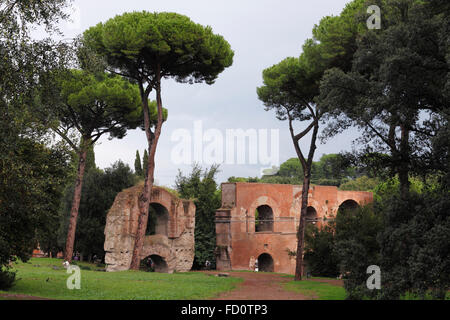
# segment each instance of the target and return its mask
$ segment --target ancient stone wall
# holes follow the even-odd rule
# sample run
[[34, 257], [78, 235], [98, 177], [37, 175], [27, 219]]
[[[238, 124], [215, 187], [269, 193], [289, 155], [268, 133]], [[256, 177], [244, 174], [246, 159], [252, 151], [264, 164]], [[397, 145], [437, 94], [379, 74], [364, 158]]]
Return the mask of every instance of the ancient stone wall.
[[[218, 270], [249, 270], [256, 260], [263, 254], [269, 254], [273, 261], [273, 268], [274, 272], [294, 274], [296, 259], [288, 252], [295, 252], [297, 247], [297, 240], [296, 233], [299, 224], [302, 186], [249, 183], [223, 183], [222, 188], [222, 206], [216, 213], [216, 262]], [[373, 195], [369, 192], [341, 191], [336, 187], [322, 186], [312, 186], [309, 191], [307, 222], [316, 224], [320, 226], [335, 218], [339, 209], [343, 205], [351, 206], [363, 205], [373, 201]], [[265, 220], [255, 218], [256, 210], [262, 216], [267, 217], [269, 209], [271, 217]], [[260, 224], [266, 224], [263, 229]]]
[[[152, 260], [159, 261], [161, 257], [166, 264], [165, 272], [185, 272], [191, 269], [194, 257], [195, 204], [191, 201], [181, 200], [161, 187], [154, 187], [152, 191], [151, 205], [162, 209], [168, 217], [160, 220], [166, 222], [166, 226], [156, 226], [157, 234], [146, 236], [141, 253], [141, 260], [152, 255]], [[104, 248], [106, 253], [105, 260], [107, 266], [106, 271], [115, 271], [128, 270], [130, 266], [138, 223], [139, 210], [138, 203], [138, 198], [143, 189], [143, 184], [125, 190], [117, 195], [113, 205], [107, 215], [105, 231], [105, 241]]]

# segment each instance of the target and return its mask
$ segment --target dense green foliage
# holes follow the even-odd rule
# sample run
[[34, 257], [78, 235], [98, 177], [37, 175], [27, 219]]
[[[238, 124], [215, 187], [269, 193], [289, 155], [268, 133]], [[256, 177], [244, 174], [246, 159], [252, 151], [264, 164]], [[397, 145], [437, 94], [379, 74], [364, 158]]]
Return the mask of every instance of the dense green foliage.
[[15, 148], [8, 151], [7, 156], [0, 163], [0, 212], [0, 265], [2, 269], [8, 265], [9, 261], [18, 258], [24, 261], [28, 259], [39, 241], [45, 246], [54, 239], [48, 239], [53, 235], [47, 231], [58, 225], [58, 208], [65, 182], [68, 165], [68, 153], [62, 149], [50, 149], [30, 139], [23, 138], [16, 141]]
[[[376, 193], [375, 214], [381, 217], [383, 222], [379, 232], [371, 231], [371, 243], [378, 235], [378, 262], [382, 270], [383, 280], [381, 292], [371, 293], [365, 289], [362, 264], [356, 263], [369, 255], [370, 245], [360, 240], [338, 241], [336, 245], [347, 263], [346, 268], [354, 270], [346, 281], [346, 286], [349, 297], [375, 296], [392, 299], [398, 298], [410, 291], [424, 298], [427, 291], [432, 290], [434, 298], [443, 298], [450, 285], [447, 275], [449, 242], [445, 237], [450, 231], [448, 224], [448, 157], [449, 71], [449, 36], [450, 16], [449, 7], [440, 1], [387, 0], [377, 2], [383, 13], [382, 29], [361, 32], [353, 58], [352, 68], [348, 70], [332, 69], [327, 72], [321, 83], [319, 102], [327, 109], [330, 119], [326, 134], [333, 135], [350, 126], [357, 126], [364, 132], [359, 141], [363, 143], [362, 154], [376, 155], [369, 159], [377, 176], [385, 178], [387, 173], [392, 176], [396, 175], [396, 180], [382, 184], [375, 188]], [[410, 175], [417, 175], [420, 179], [413, 179]], [[345, 250], [344, 244], [353, 250]]]
[[[79, 146], [70, 136], [71, 130], [75, 130], [84, 141], [90, 141], [93, 145], [103, 134], [109, 134], [111, 138], [117, 137], [121, 138], [126, 134], [126, 130], [130, 128], [135, 129], [140, 123], [141, 107], [138, 87], [118, 76], [111, 76], [107, 74], [93, 74], [78, 70], [73, 70], [64, 74], [60, 82], [60, 99], [54, 107], [55, 115], [59, 122], [52, 128], [77, 151], [82, 147], [81, 142]], [[54, 100], [46, 102], [54, 106]]]
[[[411, 179], [412, 185], [411, 197], [406, 201], [401, 199], [398, 179], [378, 184], [375, 190], [375, 201], [373, 205], [353, 210], [340, 210], [334, 222], [321, 229], [310, 226], [306, 235], [306, 249], [305, 258], [313, 275], [320, 276], [331, 276], [330, 270], [335, 270], [343, 275], [348, 299], [378, 298], [383, 299], [399, 299], [406, 296], [413, 295], [422, 299], [429, 295], [434, 298], [444, 299], [450, 284], [447, 271], [450, 265], [448, 235], [450, 230], [448, 190], [439, 185], [435, 185], [431, 189], [422, 184], [419, 180]], [[366, 286], [367, 275], [366, 270], [369, 265], [379, 265], [382, 273], [382, 290], [368, 290]]]
[[0, 5], [0, 163], [0, 270], [1, 286], [9, 287], [15, 275], [8, 271], [9, 262], [18, 258], [27, 261], [40, 233], [42, 241], [45, 234], [45, 226], [53, 221], [56, 203], [61, 191], [61, 184], [64, 179], [68, 153], [60, 146], [47, 147], [46, 127], [36, 122], [34, 111], [38, 107], [34, 102], [34, 93], [43, 86], [40, 76], [44, 73], [64, 67], [66, 46], [56, 43], [50, 39], [34, 40], [30, 39], [30, 30], [37, 25], [45, 26], [48, 32], [55, 32], [55, 22], [66, 17], [63, 11], [69, 1], [57, 0], [38, 1], [34, 0], [16, 1], [4, 0]]
[[146, 81], [150, 84], [155, 80], [158, 73], [157, 66], [159, 65], [160, 77], [174, 77], [177, 81], [204, 82], [211, 84], [224, 69], [232, 64], [233, 54], [228, 43], [219, 35], [213, 35], [211, 27], [204, 27], [191, 21], [188, 17], [174, 13], [152, 13], [143, 11], [123, 14], [89, 29], [84, 33], [85, 43], [106, 59], [111, 68], [133, 79]]
[[221, 195], [215, 180], [218, 170], [218, 166], [213, 166], [207, 170], [204, 170], [199, 166], [195, 164], [189, 176], [184, 176], [180, 171], [176, 179], [176, 188], [181, 198], [192, 199], [196, 206], [195, 229], [195, 246], [194, 269], [204, 268], [206, 260], [211, 261], [211, 267], [215, 268], [215, 250], [216, 244], [215, 221], [215, 212], [221, 205]]
[[409, 189], [408, 174], [412, 172], [421, 174], [428, 167], [427, 158], [433, 158], [430, 148], [430, 139], [446, 126], [445, 114], [449, 111], [448, 96], [449, 48], [448, 27], [450, 23], [449, 12], [440, 11], [445, 8], [434, 1], [417, 1], [413, 0], [395, 1], [388, 0], [379, 2], [383, 13], [383, 27], [380, 31], [372, 30], [363, 33], [357, 43], [357, 50], [354, 55], [352, 69], [347, 72], [339, 69], [332, 69], [327, 72], [322, 82], [319, 102], [328, 110], [329, 118], [328, 134], [333, 135], [352, 125], [359, 127], [364, 133], [360, 140], [368, 152], [377, 151], [389, 154], [388, 165], [394, 174], [398, 174], [403, 196], [406, 197]]
[[335, 238], [335, 222], [331, 221], [321, 229], [312, 224], [308, 224], [305, 231], [305, 253], [304, 258], [307, 264], [307, 270], [312, 276], [335, 277], [339, 275], [338, 260], [333, 250]]
[[[311, 183], [319, 185], [329, 185], [338, 186], [352, 179], [355, 179], [358, 175], [358, 168], [354, 167], [348, 158], [342, 154], [328, 154], [321, 157], [319, 161], [315, 162], [312, 162], [311, 175]], [[278, 172], [276, 176], [286, 178], [286, 183], [292, 183], [299, 184], [302, 182], [300, 178], [303, 176], [303, 171], [299, 160], [295, 158], [292, 158], [281, 164]], [[268, 176], [264, 176], [262, 180], [270, 178]]]
[[446, 294], [450, 287], [450, 276], [448, 271], [450, 267], [450, 218], [449, 214], [450, 210], [449, 191], [445, 188], [440, 188], [436, 190], [426, 190], [420, 194], [412, 192], [409, 198], [404, 200], [397, 193], [387, 197], [381, 209], [384, 215], [384, 227], [378, 238], [381, 249], [381, 267], [383, 271], [383, 284], [382, 297], [388, 299], [397, 299], [407, 293], [413, 293], [423, 299], [430, 290], [434, 299], [444, 299]]
[[[379, 180], [375, 178], [369, 178], [366, 174], [370, 173], [366, 166], [359, 162], [355, 162], [352, 156], [345, 154], [328, 154], [321, 157], [319, 161], [312, 161], [311, 178], [311, 183], [318, 185], [327, 185], [336, 186], [343, 190], [367, 191], [371, 191], [379, 184]], [[281, 184], [289, 184], [302, 185], [303, 172], [302, 167], [298, 158], [291, 158], [281, 164], [275, 174], [271, 175], [264, 175], [260, 178], [256, 177], [252, 178], [234, 177], [229, 177], [228, 182], [270, 183]]]
[[348, 299], [359, 299], [365, 296], [373, 296], [378, 294], [378, 290], [368, 290], [366, 286], [366, 281], [369, 275], [366, 272], [369, 265], [380, 265], [380, 247], [377, 241], [377, 235], [382, 229], [382, 214], [378, 211], [374, 211], [371, 206], [366, 206], [361, 208], [345, 210], [340, 211], [336, 218], [336, 230], [333, 254], [338, 257], [338, 264], [340, 272], [343, 276]]

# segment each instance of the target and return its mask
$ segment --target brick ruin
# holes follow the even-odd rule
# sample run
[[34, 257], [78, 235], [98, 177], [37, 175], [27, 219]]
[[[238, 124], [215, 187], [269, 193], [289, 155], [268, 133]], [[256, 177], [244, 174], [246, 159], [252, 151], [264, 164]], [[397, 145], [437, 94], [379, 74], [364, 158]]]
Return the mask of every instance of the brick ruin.
[[[195, 205], [192, 201], [184, 200], [178, 198], [163, 188], [154, 187], [152, 191], [150, 212], [153, 217], [148, 220], [155, 222], [152, 230], [147, 230], [141, 254], [141, 260], [150, 257], [154, 263], [156, 272], [185, 272], [190, 270], [193, 264], [194, 252]], [[105, 252], [106, 271], [115, 271], [128, 270], [131, 262], [138, 222], [139, 211], [138, 204], [138, 198], [143, 189], [143, 183], [125, 190], [117, 195], [113, 204], [107, 215], [105, 231], [105, 242], [104, 246]]]
[[[216, 264], [218, 270], [252, 270], [257, 259], [260, 271], [265, 271], [294, 274], [296, 262], [294, 256], [288, 252], [296, 252], [297, 242], [296, 231], [299, 224], [302, 186], [250, 183], [223, 183], [222, 188], [222, 207], [216, 211]], [[335, 218], [340, 208], [352, 208], [372, 202], [373, 196], [372, 192], [340, 191], [337, 187], [323, 186], [312, 186], [308, 193], [308, 206], [307, 223], [316, 223], [320, 226], [328, 220]]]

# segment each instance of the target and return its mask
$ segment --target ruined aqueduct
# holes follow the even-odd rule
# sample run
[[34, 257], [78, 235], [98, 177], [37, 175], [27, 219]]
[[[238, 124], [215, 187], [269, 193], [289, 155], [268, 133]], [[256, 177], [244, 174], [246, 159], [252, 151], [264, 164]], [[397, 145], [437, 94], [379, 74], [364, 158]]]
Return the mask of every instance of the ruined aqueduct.
[[[296, 233], [299, 223], [302, 186], [249, 183], [223, 183], [222, 188], [222, 206], [216, 213], [216, 262], [218, 270], [249, 270], [253, 268], [254, 262], [258, 260], [260, 270], [291, 274], [295, 274], [295, 257], [289, 255], [289, 251], [296, 252], [297, 240]], [[369, 192], [341, 191], [336, 187], [324, 186], [314, 186], [309, 190], [307, 221], [320, 225], [326, 223], [326, 219], [334, 219], [340, 207], [350, 208], [365, 204], [373, 201], [373, 194]]]

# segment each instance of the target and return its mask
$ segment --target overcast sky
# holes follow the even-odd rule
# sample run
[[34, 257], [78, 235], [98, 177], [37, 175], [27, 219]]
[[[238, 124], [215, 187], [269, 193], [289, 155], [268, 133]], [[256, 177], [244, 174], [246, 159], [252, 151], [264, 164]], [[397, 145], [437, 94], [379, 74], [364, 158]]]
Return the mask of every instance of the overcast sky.
[[[179, 168], [185, 173], [190, 172], [190, 165], [181, 165], [174, 163], [171, 154], [177, 142], [171, 140], [172, 134], [178, 129], [183, 128], [194, 134], [194, 121], [202, 120], [203, 130], [218, 129], [225, 136], [226, 129], [279, 129], [279, 159], [280, 163], [296, 155], [290, 138], [287, 123], [276, 119], [273, 111], [265, 111], [262, 102], [257, 99], [256, 88], [262, 84], [262, 71], [289, 56], [300, 56], [303, 42], [311, 36], [312, 27], [319, 22], [322, 17], [329, 15], [338, 15], [349, 0], [238, 0], [217, 1], [205, 0], [165, 0], [161, 1], [127, 0], [74, 0], [73, 23], [61, 25], [65, 37], [73, 37], [99, 22], [104, 22], [116, 15], [131, 11], [174, 12], [189, 16], [194, 22], [211, 26], [214, 32], [223, 36], [230, 44], [235, 53], [233, 65], [222, 73], [214, 85], [198, 84], [178, 84], [171, 80], [165, 80], [163, 84], [163, 106], [169, 110], [169, 120], [164, 124], [157, 151], [155, 178], [159, 185], [173, 186], [175, 177]], [[134, 168], [135, 151], [139, 149], [142, 154], [147, 145], [144, 131], [135, 130], [129, 132], [124, 139], [109, 141], [106, 137], [100, 140], [100, 144], [95, 147], [97, 165], [102, 169], [120, 159]], [[356, 136], [356, 131], [349, 131], [330, 140], [325, 144], [318, 144], [315, 160], [319, 159], [322, 154], [335, 153], [345, 150], [351, 150], [352, 142]], [[245, 164], [221, 165], [221, 172], [218, 178], [219, 182], [225, 182], [229, 176], [258, 176], [264, 165], [259, 163], [255, 165]], [[299, 130], [306, 124], [299, 124]], [[302, 146], [307, 147], [306, 141]]]

